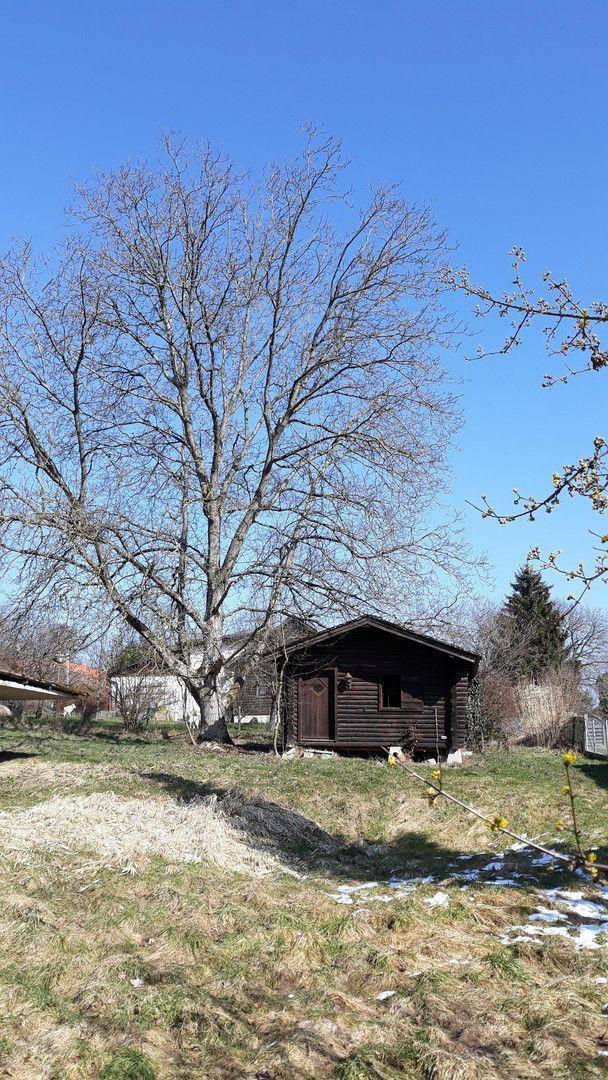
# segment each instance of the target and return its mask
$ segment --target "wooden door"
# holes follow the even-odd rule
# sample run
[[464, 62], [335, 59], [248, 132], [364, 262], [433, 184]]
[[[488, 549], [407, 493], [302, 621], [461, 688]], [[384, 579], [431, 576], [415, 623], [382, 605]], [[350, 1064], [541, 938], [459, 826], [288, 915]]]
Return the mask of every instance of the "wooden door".
[[330, 671], [326, 671], [300, 679], [299, 684], [299, 742], [330, 741], [334, 739], [334, 673]]

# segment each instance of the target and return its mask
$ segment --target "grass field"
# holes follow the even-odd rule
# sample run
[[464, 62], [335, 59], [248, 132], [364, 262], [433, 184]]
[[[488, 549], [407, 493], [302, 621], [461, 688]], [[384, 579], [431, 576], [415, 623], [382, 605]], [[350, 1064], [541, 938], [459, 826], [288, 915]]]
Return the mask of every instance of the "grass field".
[[[592, 949], [578, 948], [578, 929], [591, 925], [582, 900], [560, 899], [555, 889], [584, 894], [603, 910], [607, 895], [525, 851], [501, 853], [507, 844], [445, 801], [431, 808], [405, 772], [364, 758], [282, 761], [262, 752], [195, 754], [179, 736], [164, 741], [106, 735], [89, 737], [5, 730], [1, 738], [0, 863], [0, 1076], [20, 1078], [272, 1077], [392, 1078], [591, 1077], [604, 1075], [608, 1057], [597, 1056], [608, 1036], [608, 949], [600, 926]], [[555, 820], [564, 816], [561, 758], [548, 751], [491, 753], [449, 773], [449, 789], [488, 812], [499, 811], [529, 835], [555, 841]], [[574, 768], [581, 825], [590, 847], [605, 843], [608, 766], [583, 760]], [[191, 820], [201, 827], [200, 861], [182, 856], [179, 841]], [[511, 944], [500, 939], [521, 936], [513, 927], [567, 927], [554, 937], [535, 933]], [[166, 824], [167, 838], [160, 855], [154, 848]], [[538, 909], [550, 913], [529, 924]]]

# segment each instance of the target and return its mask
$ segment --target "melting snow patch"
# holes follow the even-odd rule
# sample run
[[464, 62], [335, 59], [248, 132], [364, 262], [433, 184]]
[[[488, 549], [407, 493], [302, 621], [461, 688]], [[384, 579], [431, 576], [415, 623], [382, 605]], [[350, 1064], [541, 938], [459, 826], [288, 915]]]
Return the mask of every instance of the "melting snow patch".
[[530, 921], [542, 921], [552, 923], [567, 919], [567, 916], [563, 913], [553, 909], [539, 908], [536, 913], [535, 913], [530, 916]]
[[584, 919], [594, 919], [598, 917], [604, 920], [608, 920], [608, 911], [604, 905], [590, 900], [584, 897], [583, 893], [567, 890], [552, 889], [543, 891], [545, 896], [559, 904], [569, 913]]
[[[513, 944], [517, 942], [538, 943], [543, 936], [557, 936], [566, 938], [572, 942], [577, 949], [599, 949], [608, 941], [608, 909], [604, 904], [598, 903], [588, 898], [580, 891], [554, 888], [541, 891], [543, 895], [554, 904], [554, 908], [539, 907], [529, 918], [528, 924], [514, 926], [500, 939], [503, 944]], [[551, 925], [531, 925], [534, 923], [548, 923]], [[556, 921], [566, 925], [555, 926]]]
[[424, 899], [424, 903], [431, 907], [447, 907], [449, 903], [449, 898], [448, 894], [442, 891], [437, 891], [432, 897]]
[[544, 853], [537, 858], [531, 860], [531, 865], [535, 867], [544, 866], [550, 865], [555, 862], [555, 859], [547, 854]]

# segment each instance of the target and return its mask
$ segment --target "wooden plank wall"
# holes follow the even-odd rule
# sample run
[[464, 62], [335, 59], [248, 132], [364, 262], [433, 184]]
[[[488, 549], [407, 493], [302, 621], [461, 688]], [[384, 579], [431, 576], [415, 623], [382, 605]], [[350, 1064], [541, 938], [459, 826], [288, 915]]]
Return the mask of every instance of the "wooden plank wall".
[[256, 680], [253, 676], [246, 679], [241, 692], [239, 702], [240, 710], [242, 715], [269, 715], [271, 710], [272, 700], [272, 695], [270, 686], [266, 682]]
[[[462, 745], [464, 734], [466, 697], [469, 681], [467, 666], [430, 647], [408, 642], [373, 628], [362, 627], [328, 645], [318, 646], [292, 660], [287, 697], [288, 732], [292, 742], [298, 741], [297, 704], [297, 677], [335, 666], [337, 673], [336, 720], [336, 744], [352, 747], [402, 745], [435, 751], [438, 737], [441, 751]], [[401, 708], [379, 709], [379, 685], [383, 675], [400, 674], [402, 681]], [[349, 688], [346, 674], [351, 676]]]

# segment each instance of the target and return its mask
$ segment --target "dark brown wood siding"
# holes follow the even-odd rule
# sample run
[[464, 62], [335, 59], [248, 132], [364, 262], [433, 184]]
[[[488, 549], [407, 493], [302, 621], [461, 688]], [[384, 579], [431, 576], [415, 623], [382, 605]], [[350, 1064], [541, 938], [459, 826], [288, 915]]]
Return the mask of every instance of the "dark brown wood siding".
[[[298, 680], [308, 678], [316, 671], [335, 670], [335, 746], [368, 747], [398, 745], [441, 752], [462, 745], [464, 735], [466, 696], [469, 680], [469, 666], [429, 646], [411, 642], [374, 628], [360, 627], [335, 640], [304, 649], [290, 660], [286, 704], [288, 742], [305, 742], [299, 723], [298, 708]], [[399, 679], [401, 702], [399, 707], [383, 708], [381, 687], [384, 677]]]
[[243, 685], [239, 699], [239, 707], [242, 715], [266, 715], [270, 714], [272, 701], [272, 694], [271, 689], [267, 682], [263, 680], [257, 680], [252, 677], [248, 677]]

